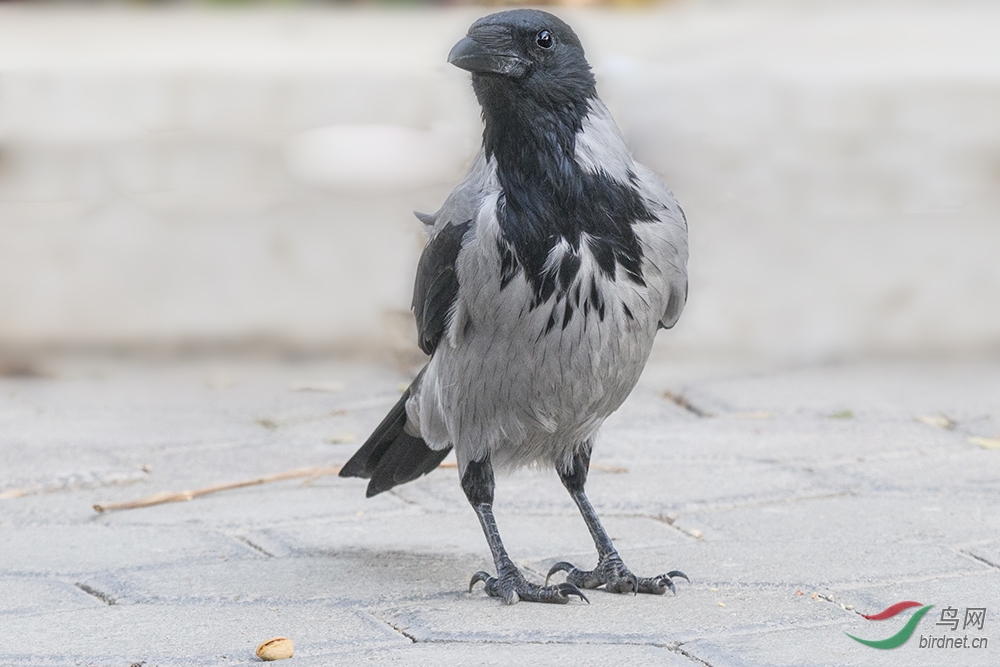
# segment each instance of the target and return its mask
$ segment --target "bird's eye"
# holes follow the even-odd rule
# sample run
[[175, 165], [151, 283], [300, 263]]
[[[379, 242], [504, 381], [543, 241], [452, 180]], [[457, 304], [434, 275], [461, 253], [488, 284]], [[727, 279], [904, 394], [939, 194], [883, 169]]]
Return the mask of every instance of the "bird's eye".
[[547, 30], [541, 30], [536, 37], [536, 43], [539, 47], [547, 49], [551, 47], [553, 43], [552, 34]]

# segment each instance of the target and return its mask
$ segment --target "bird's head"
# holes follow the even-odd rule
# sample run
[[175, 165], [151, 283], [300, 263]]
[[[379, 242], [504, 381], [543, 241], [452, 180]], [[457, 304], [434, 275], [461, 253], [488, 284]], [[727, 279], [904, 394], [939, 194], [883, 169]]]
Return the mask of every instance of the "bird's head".
[[554, 109], [580, 105], [596, 95], [596, 84], [579, 39], [569, 25], [553, 15], [539, 10], [518, 9], [493, 14], [480, 19], [471, 26], [467, 35], [454, 46], [448, 57], [449, 63], [472, 72], [474, 89], [485, 113], [492, 107], [506, 108], [512, 103], [530, 102], [532, 106]]

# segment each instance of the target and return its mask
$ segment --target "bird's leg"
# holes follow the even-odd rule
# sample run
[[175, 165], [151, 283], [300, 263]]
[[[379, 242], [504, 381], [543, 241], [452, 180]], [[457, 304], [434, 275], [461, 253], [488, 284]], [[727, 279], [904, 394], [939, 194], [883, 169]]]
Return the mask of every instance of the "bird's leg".
[[587, 599], [577, 586], [571, 583], [549, 586], [541, 586], [528, 582], [510, 559], [502, 542], [492, 510], [495, 483], [491, 464], [488, 459], [482, 462], [469, 462], [461, 481], [462, 487], [480, 522], [493, 556], [497, 573], [496, 578], [484, 571], [476, 572], [470, 583], [470, 592], [475, 584], [481, 581], [485, 583], [485, 590], [491, 597], [499, 597], [507, 604], [516, 604], [519, 600], [554, 603], [567, 603], [570, 596], [576, 595], [586, 602]]
[[551, 575], [560, 571], [567, 571], [566, 581], [582, 588], [593, 589], [603, 585], [606, 590], [621, 593], [640, 593], [663, 594], [668, 588], [676, 594], [672, 577], [688, 578], [684, 573], [676, 570], [650, 578], [640, 578], [630, 572], [621, 559], [584, 491], [590, 460], [590, 447], [585, 447], [574, 455], [571, 469], [567, 472], [560, 471], [560, 478], [578, 507], [591, 534], [598, 552], [598, 564], [592, 571], [583, 571], [566, 562], [557, 563], [550, 570], [546, 578], [546, 583]]

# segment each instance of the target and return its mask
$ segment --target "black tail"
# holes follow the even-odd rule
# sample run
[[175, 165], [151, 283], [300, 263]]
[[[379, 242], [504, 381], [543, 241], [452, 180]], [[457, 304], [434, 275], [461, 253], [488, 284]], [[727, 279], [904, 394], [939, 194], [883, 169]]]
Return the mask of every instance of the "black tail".
[[413, 480], [435, 469], [450, 451], [451, 447], [440, 450], [431, 450], [423, 439], [407, 434], [404, 430], [406, 419], [405, 405], [413, 390], [418, 386], [423, 375], [422, 371], [364, 444], [344, 466], [338, 475], [342, 477], [371, 478], [367, 491], [368, 498], [393, 487]]

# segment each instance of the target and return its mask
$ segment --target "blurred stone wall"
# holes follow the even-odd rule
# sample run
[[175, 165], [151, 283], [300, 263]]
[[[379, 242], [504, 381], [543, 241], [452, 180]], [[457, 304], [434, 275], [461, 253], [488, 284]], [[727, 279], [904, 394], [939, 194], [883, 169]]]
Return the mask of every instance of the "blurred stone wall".
[[[319, 350], [354, 344], [406, 345], [410, 285], [423, 238], [411, 209], [436, 210], [478, 147], [479, 115], [465, 73], [444, 64], [448, 50], [482, 9], [434, 9], [42, 7], [0, 5], [0, 349], [271, 342], [275, 345]], [[678, 5], [632, 11], [560, 10], [583, 37], [603, 96], [616, 114], [637, 157], [664, 175], [689, 215], [692, 249], [690, 302], [679, 326], [659, 341], [673, 355], [757, 355], [790, 361], [887, 354], [980, 353], [1000, 350], [1000, 174], [1000, 9], [987, 4], [853, 5], [814, 3], [810, 7]]]

